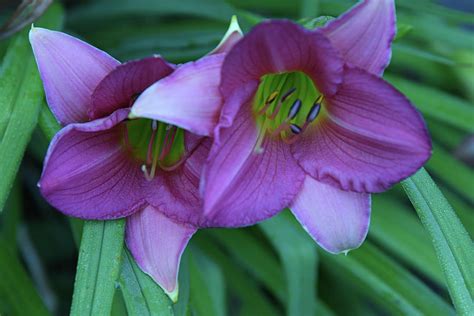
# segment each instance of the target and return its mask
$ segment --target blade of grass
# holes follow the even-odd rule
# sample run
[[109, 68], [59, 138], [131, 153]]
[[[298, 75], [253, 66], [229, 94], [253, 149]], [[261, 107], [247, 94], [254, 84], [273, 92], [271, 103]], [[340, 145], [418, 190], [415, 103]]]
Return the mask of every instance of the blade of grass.
[[241, 305], [238, 315], [258, 315], [267, 316], [278, 315], [280, 314], [275, 303], [263, 294], [261, 290], [261, 285], [253, 278], [243, 271], [242, 267], [239, 265], [221, 250], [216, 244], [214, 238], [203, 234], [199, 234], [193, 239], [205, 253], [216, 262], [217, 262], [223, 271], [226, 277], [226, 281], [232, 294], [237, 296]]
[[[28, 30], [24, 30], [13, 39], [4, 59], [0, 73], [0, 102], [2, 106], [0, 112], [0, 170], [2, 170], [2, 176], [0, 180], [0, 213], [3, 207], [12, 186], [26, 147], [37, 122], [43, 98], [43, 89], [28, 39]], [[62, 21], [62, 8], [58, 5], [52, 5], [44, 16], [37, 24], [50, 28], [58, 28]]]
[[194, 312], [196, 315], [209, 316], [213, 315], [217, 316], [222, 315], [226, 315], [226, 302], [225, 297], [226, 295], [224, 279], [222, 272], [219, 266], [197, 248], [195, 247], [191, 247], [191, 251], [189, 264], [190, 274], [190, 302]]
[[433, 155], [426, 165], [426, 168], [438, 178], [461, 194], [465, 198], [470, 202], [474, 204], [474, 195], [473, 186], [474, 172], [468, 167], [445, 151], [442, 147], [434, 143], [433, 146]]
[[284, 212], [279, 215], [261, 223], [260, 227], [263, 231], [278, 253], [284, 269], [285, 273], [287, 288], [287, 315], [311, 315], [315, 313], [315, 305], [317, 277], [316, 275], [317, 265], [316, 245], [306, 232], [297, 229], [290, 223], [294, 220], [288, 212]]
[[468, 132], [474, 132], [474, 108], [466, 101], [436, 89], [415, 82], [391, 75], [387, 75], [385, 78], [408, 97], [424, 115], [452, 125], [462, 129]]
[[369, 237], [402, 260], [439, 284], [444, 286], [444, 277], [438, 263], [436, 255], [431, 245], [429, 237], [423, 229], [416, 216], [408, 210], [408, 206], [396, 199], [386, 194], [381, 195], [373, 195], [373, 207]]
[[49, 314], [45, 306], [41, 300], [36, 290], [19, 260], [9, 244], [4, 240], [0, 238], [0, 313], [7, 315], [36, 315], [41, 316]]
[[84, 225], [77, 268], [73, 299], [71, 310], [71, 315], [110, 315], [115, 289], [115, 284], [119, 275], [122, 255], [122, 251], [124, 236], [125, 220], [115, 220], [113, 221], [86, 221]]
[[2, 238], [15, 249], [17, 239], [18, 226], [20, 219], [21, 213], [23, 209], [23, 198], [19, 180], [16, 180], [10, 193], [7, 201], [5, 205], [5, 211], [0, 218], [0, 238]]
[[222, 244], [238, 263], [245, 267], [249, 273], [262, 282], [282, 303], [286, 302], [285, 280], [276, 257], [261, 241], [253, 235], [241, 230], [234, 230], [214, 229], [209, 231], [210, 235], [214, 236], [217, 241]]
[[133, 258], [128, 250], [124, 249], [122, 254], [123, 260], [122, 269], [120, 275], [119, 282], [123, 295], [127, 309], [128, 315], [132, 316], [161, 315], [173, 315], [172, 303], [168, 297], [156, 283], [138, 267]]
[[179, 295], [178, 302], [173, 306], [174, 316], [188, 316], [192, 315], [190, 300], [190, 275], [189, 260], [190, 254], [189, 247], [187, 247], [184, 252], [182, 256], [180, 265], [179, 270], [178, 280], [179, 288]]
[[326, 269], [336, 269], [338, 277], [349, 281], [364, 295], [380, 305], [380, 307], [386, 309], [389, 314], [400, 315], [452, 315], [455, 313], [446, 302], [445, 302], [423, 283], [394, 261], [385, 255], [367, 240], [362, 247], [352, 252], [347, 256], [339, 255], [336, 256], [320, 250], [321, 260]]
[[402, 183], [403, 187], [415, 208], [422, 222], [432, 239], [437, 255], [446, 278], [449, 291], [454, 304], [458, 312], [463, 315], [469, 315], [474, 309], [473, 297], [474, 293], [474, 253], [473, 244], [463, 226], [450, 205], [424, 168], [417, 173], [403, 182]]

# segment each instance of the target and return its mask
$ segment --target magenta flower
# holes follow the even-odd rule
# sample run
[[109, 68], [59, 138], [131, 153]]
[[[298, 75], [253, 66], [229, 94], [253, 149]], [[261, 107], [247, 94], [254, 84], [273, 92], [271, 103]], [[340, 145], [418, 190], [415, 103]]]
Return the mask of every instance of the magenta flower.
[[[221, 67], [225, 53], [241, 37], [235, 20], [221, 44], [210, 54], [197, 61], [184, 64], [177, 67], [156, 56], [121, 64], [106, 53], [66, 34], [39, 28], [31, 28], [30, 39], [43, 83], [48, 103], [55, 116], [65, 127], [59, 131], [50, 144], [39, 184], [41, 192], [48, 202], [65, 214], [85, 219], [112, 219], [126, 217], [126, 242], [137, 262], [144, 271], [152, 276], [174, 301], [178, 297], [177, 274], [181, 255], [189, 239], [199, 226], [206, 224], [202, 214], [202, 203], [198, 189], [201, 170], [209, 151], [209, 139], [204, 137], [211, 134], [218, 119], [222, 102], [218, 88]], [[160, 116], [153, 120], [133, 117], [136, 113], [130, 114], [130, 108], [134, 103], [145, 112], [151, 107], [160, 106]], [[195, 108], [201, 109], [199, 116], [195, 115]], [[156, 103], [155, 97], [164, 104]]]
[[360, 246], [367, 234], [370, 218], [370, 193], [382, 192], [418, 170], [431, 155], [431, 142], [423, 119], [407, 98], [380, 77], [391, 58], [391, 43], [395, 34], [395, 9], [393, 0], [366, 0], [322, 29], [308, 30], [290, 21], [280, 20], [263, 22], [254, 28], [232, 48], [225, 58], [222, 70], [221, 91], [225, 101], [219, 123], [215, 130], [213, 143], [203, 183], [205, 216], [217, 225], [230, 227], [245, 224], [249, 225], [272, 216], [288, 206], [297, 219], [321, 247], [332, 253], [346, 252]]

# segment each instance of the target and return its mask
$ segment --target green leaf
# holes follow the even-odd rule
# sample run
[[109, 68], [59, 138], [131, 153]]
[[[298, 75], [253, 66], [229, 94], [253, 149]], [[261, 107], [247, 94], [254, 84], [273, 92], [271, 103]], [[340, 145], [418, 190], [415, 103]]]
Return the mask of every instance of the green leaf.
[[180, 264], [178, 277], [179, 293], [178, 302], [173, 306], [174, 314], [177, 316], [186, 316], [191, 315], [190, 298], [190, 279], [189, 258], [190, 256], [189, 247], [186, 248], [182, 256]]
[[203, 315], [201, 316], [213, 315], [217, 316], [226, 314], [226, 302], [225, 297], [226, 293], [225, 288], [224, 278], [220, 267], [204, 254], [197, 248], [191, 246], [191, 253], [189, 262], [190, 276], [190, 299], [191, 305], [196, 315]]
[[452, 315], [454, 312], [449, 305], [445, 302], [423, 283], [390, 258], [385, 255], [367, 240], [359, 249], [350, 252], [348, 256], [340, 255], [332, 255], [320, 250], [321, 261], [325, 269], [333, 270], [336, 277], [348, 282], [356, 287], [365, 296], [371, 299], [385, 309], [396, 315]]
[[474, 109], [469, 102], [463, 100], [436, 89], [405, 79], [391, 75], [386, 75], [386, 79], [407, 96], [417, 107], [425, 115], [436, 119], [442, 122], [447, 123], [462, 129], [468, 132], [474, 132]]
[[444, 277], [438, 263], [436, 255], [431, 246], [431, 242], [428, 234], [424, 231], [422, 226], [418, 219], [409, 208], [409, 206], [387, 194], [373, 195], [372, 200], [372, 211], [369, 238], [375, 241], [389, 251], [394, 254], [404, 262], [408, 264], [436, 282], [442, 286], [444, 283]]
[[265, 246], [260, 239], [242, 230], [234, 230], [216, 229], [208, 232], [219, 242], [223, 245], [234, 258], [234, 260], [246, 268], [248, 272], [265, 285], [282, 303], [286, 302], [285, 280], [277, 260], [269, 248]]
[[147, 275], [138, 267], [129, 251], [124, 249], [122, 254], [123, 258], [122, 269], [120, 275], [119, 282], [123, 295], [127, 309], [128, 315], [132, 316], [161, 315], [173, 315], [172, 303], [168, 297], [160, 287]]
[[434, 143], [433, 146], [433, 155], [426, 165], [426, 166], [430, 171], [432, 173], [445, 183], [452, 187], [470, 202], [474, 204], [474, 191], [472, 190], [472, 186], [474, 177], [474, 173], [471, 168], [468, 167], [445, 151], [442, 147]]
[[395, 42], [398, 41], [404, 37], [410, 32], [413, 30], [413, 26], [408, 24], [398, 23], [397, 24], [397, 31], [396, 36], [394, 40]]
[[115, 285], [119, 275], [122, 255], [122, 251], [124, 235], [125, 220], [104, 221], [85, 221], [79, 255], [73, 299], [71, 310], [71, 315], [110, 315], [115, 289]]
[[19, 180], [16, 180], [5, 205], [5, 210], [0, 219], [0, 238], [2, 238], [13, 247], [16, 245], [17, 238], [18, 226], [20, 221], [21, 213], [23, 209], [23, 197], [21, 189]]
[[[246, 273], [240, 265], [236, 264], [235, 260], [226, 254], [215, 245], [215, 238], [207, 236], [203, 238], [204, 234], [199, 234], [195, 236], [194, 240], [205, 253], [217, 263], [224, 273], [229, 290], [234, 295], [235, 295], [241, 304], [240, 312], [236, 315], [252, 315], [271, 316], [279, 314], [274, 303], [265, 296], [261, 290], [262, 286]], [[264, 269], [267, 267], [261, 267]]]
[[[1, 212], [16, 175], [25, 150], [37, 122], [43, 99], [43, 89], [28, 39], [28, 30], [24, 30], [15, 37], [11, 42], [3, 62], [0, 72], [0, 102], [1, 106], [0, 113], [0, 170], [2, 170], [2, 176], [0, 180], [0, 212]], [[62, 17], [62, 9], [58, 4], [50, 7], [45, 15], [37, 24], [50, 28], [57, 28], [61, 25]]]
[[458, 312], [463, 315], [469, 315], [474, 309], [473, 297], [474, 295], [474, 249], [472, 241], [448, 202], [433, 181], [425, 169], [421, 169], [418, 173], [402, 182], [403, 187], [415, 208], [421, 220], [431, 237], [440, 263], [446, 278], [451, 297]]
[[11, 246], [2, 239], [0, 239], [0, 314], [7, 315], [36, 315], [40, 316], [49, 314], [21, 263], [18, 259]]
[[316, 295], [315, 290], [317, 282], [316, 274], [317, 266], [317, 260], [316, 247], [315, 243], [306, 232], [299, 228], [288, 211], [281, 214], [261, 223], [260, 227], [269, 239], [275, 249], [278, 253], [285, 272], [287, 287], [287, 315], [311, 315], [315, 313], [315, 303]]
[[158, 1], [150, 0], [137, 0], [133, 2], [125, 0], [104, 0], [100, 1], [95, 1], [81, 7], [75, 9], [68, 18], [68, 22], [74, 25], [79, 25], [87, 27], [87, 24], [94, 24], [109, 19], [119, 19], [127, 15], [158, 16], [169, 15], [185, 15], [218, 20], [228, 22], [235, 11], [231, 6], [223, 1], [217, 0], [203, 0], [199, 1], [189, 0], [183, 0], [177, 5], [175, 1], [169, 0], [162, 0]]

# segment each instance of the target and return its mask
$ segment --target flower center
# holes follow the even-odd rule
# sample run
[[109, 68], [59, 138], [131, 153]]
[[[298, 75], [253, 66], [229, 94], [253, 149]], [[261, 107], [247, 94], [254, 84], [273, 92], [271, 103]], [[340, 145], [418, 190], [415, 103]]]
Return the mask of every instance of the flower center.
[[133, 157], [139, 160], [142, 164], [142, 170], [146, 179], [151, 181], [154, 177], [158, 167], [164, 170], [173, 170], [179, 166], [184, 160], [185, 153], [184, 134], [183, 130], [175, 126], [153, 120], [145, 119], [133, 119], [125, 122], [123, 142], [126, 149], [132, 153]]
[[255, 148], [255, 152], [259, 153], [263, 152], [262, 143], [267, 136], [280, 137], [285, 143], [292, 144], [303, 134], [310, 124], [314, 122], [321, 112], [322, 108], [323, 97], [316, 88], [313, 82], [308, 76], [301, 72], [289, 72], [291, 73], [271, 74], [263, 76], [253, 103], [253, 112], [257, 125], [260, 129], [260, 133]]

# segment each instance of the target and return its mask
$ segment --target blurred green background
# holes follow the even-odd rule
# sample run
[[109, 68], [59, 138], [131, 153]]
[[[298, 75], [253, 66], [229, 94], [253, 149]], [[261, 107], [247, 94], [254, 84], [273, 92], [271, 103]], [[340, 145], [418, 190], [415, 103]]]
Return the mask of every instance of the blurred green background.
[[[287, 211], [275, 218], [250, 228], [230, 230], [215, 229], [200, 231], [192, 240], [183, 258], [180, 276], [180, 302], [173, 308], [176, 315], [445, 315], [455, 313], [432, 242], [399, 184], [390, 191], [373, 197], [373, 213], [369, 236], [364, 245], [347, 256], [333, 256], [319, 249]], [[408, 96], [424, 115], [434, 141], [434, 153], [426, 168], [450, 202], [470, 236], [474, 236], [474, 107], [474, 27], [474, 1], [397, 0], [397, 9], [399, 33], [393, 47], [393, 59], [384, 77]], [[12, 146], [0, 145], [1, 159], [12, 152], [18, 156], [10, 165], [2, 165], [0, 177], [14, 179], [13, 188], [0, 188], [10, 194], [0, 216], [0, 315], [64, 315], [69, 313], [75, 277], [81, 221], [71, 221], [48, 205], [40, 195], [36, 186], [49, 140], [47, 115], [38, 78], [26, 84], [19, 78], [19, 93], [28, 93], [28, 87], [39, 93], [40, 103], [34, 115], [25, 111], [17, 113], [5, 103], [5, 95], [0, 95], [0, 139], [20, 139]], [[287, 18], [297, 20], [325, 15], [337, 16], [356, 2], [341, 0], [134, 0], [100, 0], [96, 1], [64, 1], [51, 6], [40, 24], [63, 30], [100, 48], [122, 61], [159, 54], [175, 64], [197, 59], [215, 47], [226, 30], [231, 16], [236, 14], [245, 32], [262, 18]], [[0, 73], [0, 92], [20, 69], [9, 67], [21, 55], [34, 73], [35, 69], [27, 39], [27, 29], [0, 41], [0, 57], [3, 61]], [[134, 298], [124, 284], [129, 273], [138, 273], [128, 254], [124, 253], [124, 261], [113, 304], [112, 315], [141, 315], [139, 298]], [[0, 2], [0, 21], [6, 22], [19, 2]], [[14, 135], [8, 134], [9, 120], [12, 116], [22, 121]], [[40, 127], [34, 128], [41, 108]]]

